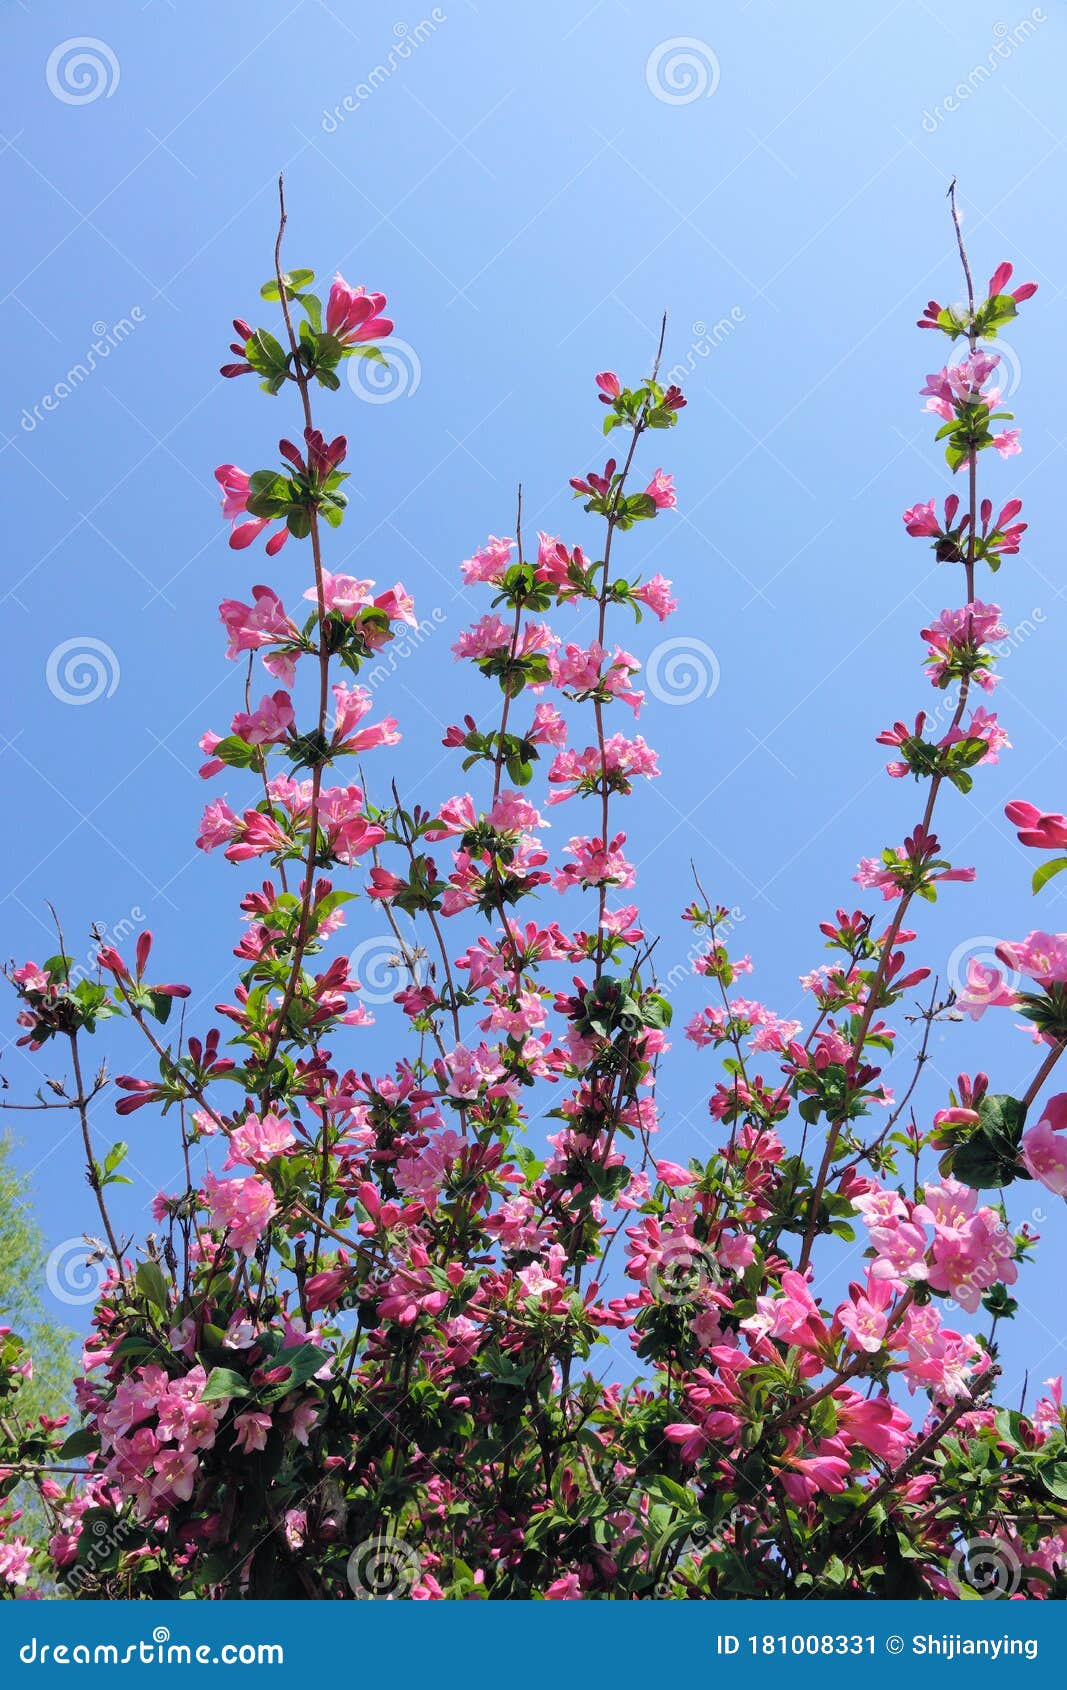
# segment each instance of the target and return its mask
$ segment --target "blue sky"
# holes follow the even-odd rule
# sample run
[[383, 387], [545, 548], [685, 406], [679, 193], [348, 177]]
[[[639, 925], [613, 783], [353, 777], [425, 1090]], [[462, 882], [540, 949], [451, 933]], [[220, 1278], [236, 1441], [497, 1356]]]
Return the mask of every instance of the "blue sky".
[[[161, 976], [193, 981], [192, 1021], [203, 1026], [232, 981], [236, 899], [251, 877], [196, 852], [198, 736], [240, 708], [241, 672], [225, 663], [216, 603], [265, 579], [292, 593], [305, 559], [293, 546], [274, 563], [228, 550], [211, 472], [218, 462], [267, 465], [293, 411], [217, 374], [232, 314], [253, 314], [272, 260], [277, 170], [285, 168], [290, 209], [287, 261], [386, 291], [403, 347], [387, 404], [344, 389], [320, 421], [350, 435], [353, 505], [330, 564], [410, 587], [433, 630], [381, 692], [407, 735], [390, 766], [406, 793], [439, 802], [460, 782], [438, 739], [471, 701], [473, 676], [453, 666], [448, 647], [483, 602], [459, 590], [458, 562], [489, 534], [511, 532], [517, 481], [524, 483], [528, 524], [594, 545], [566, 481], [604, 457], [593, 371], [645, 372], [662, 310], [670, 311], [665, 367], [680, 374], [691, 404], [661, 452], [679, 487], [679, 511], [625, 540], [628, 568], [671, 576], [683, 603], [669, 626], [619, 630], [643, 659], [668, 635], [711, 649], [719, 686], [685, 705], [648, 705], [642, 723], [665, 772], [624, 817], [663, 973], [684, 959], [690, 858], [711, 895], [737, 910], [737, 944], [754, 955], [753, 995], [801, 1015], [798, 976], [824, 958], [817, 921], [856, 896], [855, 861], [902, 836], [919, 812], [916, 788], [888, 780], [874, 734], [931, 702], [917, 632], [960, 588], [899, 523], [904, 506], [948, 490], [917, 392], [936, 349], [913, 326], [926, 300], [961, 295], [944, 190], [955, 173], [977, 276], [1007, 256], [1042, 288], [1003, 348], [1026, 455], [982, 468], [990, 497], [1024, 496], [1031, 541], [995, 582], [1012, 640], [997, 705], [1016, 745], [966, 798], [947, 794], [937, 824], [950, 855], [980, 872], [922, 915], [921, 957], [945, 977], [960, 946], [987, 954], [993, 937], [1066, 924], [1060, 881], [1031, 901], [1028, 859], [1001, 815], [1010, 797], [1067, 808], [1059, 710], [1066, 620], [1053, 495], [1063, 466], [1058, 320], [1066, 271], [1060, 88], [1064, 25], [1051, 9], [915, 0], [855, 6], [565, 4], [448, 0], [439, 8], [237, 0], [223, 9], [141, 4], [20, 6], [7, 1], [9, 86], [0, 167], [11, 252], [3, 284], [7, 678], [3, 710], [5, 955], [48, 953], [46, 898], [58, 903], [75, 957], [88, 952], [88, 923], [153, 927]], [[1012, 1211], [1046, 1235], [1006, 1346], [1007, 1394], [1062, 1367], [1059, 1279], [1067, 1263], [1064, 1205], [1035, 1187], [1018, 1187]], [[917, 1105], [927, 1118], [958, 1070], [987, 1067], [998, 1090], [1021, 1089], [1035, 1066], [1029, 1043], [1004, 1013], [937, 1029]], [[55, 1113], [13, 1117], [50, 1246], [92, 1224], [69, 1122]], [[680, 1028], [661, 1089], [663, 1153], [680, 1161], [711, 1146], [705, 1106], [714, 1066], [685, 1045]], [[172, 1134], [146, 1111], [127, 1123], [134, 1182], [119, 1206], [129, 1231], [177, 1169]], [[91, 704], [63, 701], [64, 654], [88, 647], [103, 677]], [[8, 1053], [6, 1077], [24, 1097], [57, 1060]], [[109, 353], [62, 398], [58, 386], [102, 335]], [[118, 1035], [111, 1068], [136, 1071], [141, 1050]], [[361, 906], [350, 939], [373, 941], [382, 924]], [[105, 1098], [93, 1111], [103, 1140], [120, 1132]], [[669, 80], [677, 51], [689, 56], [693, 82]], [[676, 995], [686, 1019], [701, 1001], [695, 989]]]

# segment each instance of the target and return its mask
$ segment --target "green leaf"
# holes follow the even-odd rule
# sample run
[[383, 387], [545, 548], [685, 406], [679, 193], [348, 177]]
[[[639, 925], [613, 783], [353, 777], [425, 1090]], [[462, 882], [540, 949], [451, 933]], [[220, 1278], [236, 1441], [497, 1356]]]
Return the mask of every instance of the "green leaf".
[[117, 1566], [125, 1536], [117, 1515], [108, 1509], [99, 1507], [87, 1509], [81, 1518], [81, 1527], [77, 1550], [77, 1562], [88, 1565], [98, 1572], [113, 1570]]
[[664, 1475], [658, 1475], [651, 1486], [660, 1493], [664, 1500], [677, 1506], [689, 1509], [693, 1508], [695, 1499], [692, 1493], [672, 1479]]
[[[305, 268], [282, 274], [282, 279], [287, 295], [292, 296], [309, 286], [315, 279], [313, 270]], [[261, 287], [260, 294], [263, 299], [272, 302], [280, 301], [281, 295], [276, 278], [272, 278]]]
[[673, 1008], [668, 999], [657, 993], [647, 993], [643, 1001], [642, 1010], [642, 1019], [645, 1025], [657, 1029], [664, 1029], [670, 1025], [673, 1015]]
[[158, 1310], [165, 1312], [169, 1304], [166, 1282], [158, 1263], [152, 1260], [147, 1260], [138, 1265], [135, 1276], [137, 1287]]
[[220, 741], [211, 754], [228, 765], [240, 768], [254, 767], [258, 765], [259, 755], [258, 748], [252, 746], [239, 737], [232, 735]]
[[245, 1378], [232, 1370], [222, 1367], [214, 1367], [211, 1372], [201, 1394], [201, 1401], [219, 1401], [251, 1395], [251, 1387]]
[[1025, 1105], [1019, 1100], [1010, 1095], [989, 1093], [984, 1096], [979, 1104], [978, 1109], [982, 1131], [986, 1136], [1012, 1150], [1017, 1150], [1022, 1134], [1026, 1113]]
[[105, 1173], [112, 1173], [121, 1163], [128, 1153], [128, 1144], [123, 1141], [117, 1141], [105, 1157], [104, 1166]]
[[942, 1169], [975, 1189], [995, 1188], [1012, 1184], [1020, 1175], [1017, 1156], [1027, 1112], [1020, 1101], [1007, 1094], [987, 1094], [978, 1105], [979, 1124], [970, 1137], [942, 1159]]
[[264, 329], [255, 329], [247, 344], [247, 355], [255, 368], [271, 372], [284, 371], [287, 367], [287, 357], [281, 345], [276, 338]]
[[1038, 1468], [1038, 1473], [1042, 1483], [1049, 1494], [1063, 1501], [1067, 1501], [1067, 1459], [1060, 1457], [1055, 1459], [1041, 1463]]
[[999, 1409], [994, 1414], [994, 1424], [1001, 1441], [1007, 1443], [1014, 1449], [1021, 1448], [1023, 1424], [1022, 1416], [1015, 1410]]
[[272, 1360], [271, 1369], [284, 1366], [290, 1370], [285, 1379], [259, 1389], [256, 1393], [257, 1399], [267, 1404], [278, 1400], [305, 1383], [322, 1367], [327, 1359], [322, 1349], [314, 1345], [306, 1344], [279, 1352]]
[[321, 332], [322, 320], [322, 308], [321, 301], [313, 294], [302, 294], [297, 296], [315, 333]]
[[1044, 863], [1034, 872], [1032, 885], [1032, 889], [1034, 894], [1040, 891], [1048, 881], [1067, 867], [1067, 856], [1060, 856]]
[[315, 362], [317, 367], [333, 368], [340, 360], [344, 354], [345, 349], [341, 341], [329, 333], [321, 333], [313, 336], [315, 351]]
[[87, 1428], [78, 1428], [67, 1438], [58, 1451], [60, 1461], [70, 1461], [98, 1451], [100, 1447], [99, 1434]]

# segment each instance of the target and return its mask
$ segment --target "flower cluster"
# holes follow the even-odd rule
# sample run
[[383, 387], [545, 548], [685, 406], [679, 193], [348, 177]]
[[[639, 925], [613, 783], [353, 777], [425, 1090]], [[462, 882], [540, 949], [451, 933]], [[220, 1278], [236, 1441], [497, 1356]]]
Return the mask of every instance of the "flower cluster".
[[[236, 985], [203, 1031], [165, 1026], [186, 986], [148, 983], [149, 936], [130, 963], [104, 946], [95, 979], [76, 983], [66, 951], [11, 973], [29, 1050], [60, 1040], [74, 1056], [78, 1091], [58, 1097], [82, 1118], [108, 1270], [85, 1347], [75, 1428], [18, 1419], [26, 1353], [11, 1333], [0, 1343], [0, 1461], [8, 1494], [29, 1475], [51, 1528], [47, 1543], [30, 1540], [14, 1507], [0, 1525], [0, 1583], [18, 1595], [54, 1582], [91, 1596], [332, 1599], [380, 1593], [358, 1585], [361, 1545], [395, 1548], [389, 1591], [421, 1600], [957, 1596], [957, 1538], [1007, 1533], [1034, 1597], [1067, 1591], [1067, 1541], [1044, 1501], [1063, 1481], [1065, 1426], [1058, 1381], [1030, 1415], [993, 1411], [997, 1331], [1034, 1238], [1010, 1225], [1003, 1193], [1019, 1178], [1067, 1192], [1067, 1097], [1052, 1097], [1026, 1119], [1067, 1039], [1067, 936], [1035, 933], [999, 948], [1005, 973], [979, 965], [958, 1003], [929, 1003], [919, 1020], [1010, 1004], [1032, 1024], [1044, 1063], [1022, 1099], [966, 1076], [925, 1128], [888, 1081], [899, 1042], [893, 1011], [929, 974], [912, 956], [911, 910], [976, 871], [952, 865], [932, 827], [938, 798], [1009, 749], [1005, 728], [970, 694], [992, 690], [1001, 611], [976, 597], [974, 572], [1019, 550], [1018, 500], [994, 510], [975, 490], [981, 451], [1013, 457], [1019, 434], [1001, 429], [989, 340], [1028, 295], [1001, 265], [983, 304], [923, 317], [968, 349], [922, 389], [969, 496], [910, 508], [904, 524], [962, 572], [960, 604], [925, 617], [928, 678], [954, 702], [945, 721], [907, 712], [878, 738], [895, 752], [889, 774], [919, 782], [922, 809], [901, 843], [863, 860], [855, 879], [889, 914], [839, 908], [819, 924], [830, 958], [801, 977], [808, 1023], [738, 989], [753, 960], [731, 954], [729, 911], [700, 896], [683, 914], [692, 938], [689, 1038], [712, 1059], [706, 1154], [683, 1165], [657, 1151], [659, 1070], [670, 1054], [671, 996], [660, 986], [637, 904], [625, 815], [659, 767], [644, 727], [638, 623], [677, 608], [671, 582], [640, 567], [646, 523], [670, 524], [678, 497], [670, 473], [635, 469], [649, 434], [667, 435], [687, 404], [677, 387], [600, 372], [594, 385], [617, 456], [570, 479], [590, 537], [492, 535], [459, 565], [474, 617], [452, 647], [483, 699], [443, 735], [456, 772], [431, 800], [408, 801], [372, 754], [397, 742], [397, 720], [373, 711], [359, 671], [416, 617], [407, 592], [328, 571], [325, 544], [344, 516], [349, 445], [314, 428], [310, 398], [391, 331], [383, 297], [335, 279], [324, 307], [307, 271], [278, 272], [261, 293], [282, 318], [284, 340], [239, 318], [228, 377], [253, 372], [271, 397], [296, 390], [306, 428], [279, 446], [282, 469], [216, 471], [237, 552], [270, 529], [268, 556], [309, 557], [310, 587], [251, 585], [219, 606], [230, 657], [264, 665], [223, 735], [204, 731], [202, 777], [241, 784], [207, 803], [196, 843], [264, 877], [241, 890]], [[135, 1250], [110, 1219], [125, 1146], [95, 1157], [78, 1050], [107, 1018], [122, 1015], [143, 1035], [146, 1070], [117, 1078], [118, 1113], [167, 1115], [179, 1132], [184, 1175], [153, 1201], [153, 1233]], [[396, 937], [401, 1047], [388, 1056], [339, 933], [361, 907]], [[1067, 848], [1067, 821], [1018, 803], [1009, 812], [1029, 846]], [[546, 839], [560, 803], [570, 828], [556, 847]], [[331, 767], [358, 755], [359, 785]], [[60, 1486], [50, 1466], [83, 1466]]]

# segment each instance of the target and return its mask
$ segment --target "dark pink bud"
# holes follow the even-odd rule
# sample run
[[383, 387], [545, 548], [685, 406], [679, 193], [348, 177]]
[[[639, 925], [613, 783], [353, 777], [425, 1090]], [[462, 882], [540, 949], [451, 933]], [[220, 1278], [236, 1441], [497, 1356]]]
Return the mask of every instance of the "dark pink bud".
[[139, 937], [136, 944], [136, 973], [139, 980], [143, 975], [152, 946], [152, 933], [146, 930]]

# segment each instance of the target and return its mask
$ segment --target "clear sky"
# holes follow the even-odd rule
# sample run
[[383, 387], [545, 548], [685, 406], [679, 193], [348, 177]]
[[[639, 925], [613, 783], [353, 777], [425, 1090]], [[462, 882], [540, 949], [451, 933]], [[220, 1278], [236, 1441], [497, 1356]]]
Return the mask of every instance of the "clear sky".
[[[683, 603], [666, 632], [647, 619], [629, 640], [644, 659], [669, 635], [693, 646], [719, 684], [686, 704], [649, 704], [641, 721], [665, 772], [625, 813], [662, 974], [684, 961], [690, 858], [712, 897], [738, 910], [737, 942], [757, 963], [747, 988], [784, 1014], [802, 1014], [798, 976], [826, 958], [816, 924], [838, 904], [856, 905], [855, 862], [901, 837], [920, 812], [916, 788], [886, 778], [876, 732], [936, 700], [920, 670], [925, 618], [959, 599], [959, 581], [902, 531], [901, 510], [948, 488], [916, 390], [943, 345], [913, 328], [926, 299], [961, 296], [944, 190], [955, 172], [977, 276], [1007, 256], [1042, 289], [1003, 348], [1025, 456], [981, 466], [991, 497], [1024, 496], [1030, 543], [979, 594], [998, 599], [1014, 635], [997, 704], [1016, 748], [938, 810], [947, 852], [979, 873], [922, 913], [921, 958], [949, 979], [959, 957], [1034, 926], [1064, 927], [1066, 879], [1030, 900], [1032, 866], [1001, 814], [1012, 796], [1067, 809], [1061, 702], [1066, 615], [1056, 512], [1062, 462], [1063, 18], [1000, 0], [728, 4], [449, 0], [437, 8], [321, 0], [21, 5], [8, 0], [2, 193], [9, 254], [3, 279], [5, 591], [3, 951], [20, 959], [49, 953], [47, 898], [58, 904], [75, 957], [88, 953], [87, 926], [154, 929], [161, 977], [192, 981], [191, 1024], [205, 1026], [233, 980], [236, 897], [256, 877], [196, 852], [198, 736], [240, 709], [241, 672], [225, 663], [216, 603], [264, 579], [291, 593], [306, 558], [293, 545], [275, 562], [228, 550], [212, 472], [218, 462], [268, 465], [294, 411], [216, 373], [232, 314], [252, 314], [271, 266], [277, 170], [285, 168], [291, 214], [287, 260], [386, 292], [402, 346], [386, 392], [342, 392], [321, 420], [350, 436], [353, 504], [330, 565], [410, 587], [433, 630], [381, 691], [407, 735], [392, 764], [405, 794], [439, 803], [461, 779], [438, 740], [471, 700], [476, 675], [453, 666], [448, 647], [485, 601], [459, 590], [458, 563], [490, 533], [510, 533], [521, 478], [529, 524], [593, 545], [594, 528], [571, 503], [566, 480], [604, 457], [593, 372], [645, 373], [662, 310], [670, 312], [665, 360], [691, 401], [661, 458], [677, 478], [680, 510], [626, 540], [629, 569], [669, 575]], [[1046, 1235], [1007, 1345], [1006, 1394], [1060, 1369], [1067, 1215], [1042, 1188], [1018, 1186], [1011, 1209]], [[1029, 1041], [1002, 1012], [937, 1030], [917, 1105], [925, 1121], [959, 1069], [988, 1068], [996, 1090], [1021, 1089], [1035, 1064]], [[12, 1117], [51, 1246], [92, 1225], [71, 1122], [54, 1113]], [[679, 1023], [661, 1089], [663, 1155], [707, 1153], [713, 1059], [686, 1046]], [[146, 1110], [127, 1123], [134, 1182], [119, 1203], [128, 1231], [144, 1228], [147, 1201], [177, 1176], [174, 1135]], [[49, 1051], [4, 1061], [16, 1097], [63, 1064]], [[381, 966], [380, 921], [362, 905], [349, 933]], [[354, 1032], [350, 1060], [385, 1067], [382, 1034]], [[145, 1071], [140, 1047], [118, 1037], [112, 1070]], [[82, 703], [69, 703], [71, 656], [86, 648]], [[66, 376], [102, 338], [108, 353], [68, 388]], [[93, 1112], [105, 1141], [123, 1132], [104, 1097]], [[682, 1021], [700, 1004], [696, 983], [675, 993]]]

